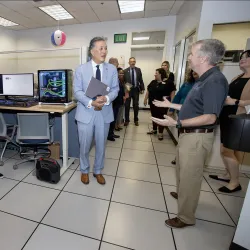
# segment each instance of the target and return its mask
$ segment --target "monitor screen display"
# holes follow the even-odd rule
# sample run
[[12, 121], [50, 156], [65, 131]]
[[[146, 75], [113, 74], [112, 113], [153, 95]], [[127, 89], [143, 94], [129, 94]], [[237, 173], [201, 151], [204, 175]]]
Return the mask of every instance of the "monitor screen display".
[[41, 70], [43, 71], [39, 71], [38, 75], [39, 81], [39, 92], [40, 98], [41, 100], [56, 99], [64, 99], [66, 96], [66, 90], [67, 72], [64, 70]]
[[0, 95], [9, 96], [33, 96], [34, 92], [34, 76], [31, 72], [26, 74], [4, 74], [0, 75]]

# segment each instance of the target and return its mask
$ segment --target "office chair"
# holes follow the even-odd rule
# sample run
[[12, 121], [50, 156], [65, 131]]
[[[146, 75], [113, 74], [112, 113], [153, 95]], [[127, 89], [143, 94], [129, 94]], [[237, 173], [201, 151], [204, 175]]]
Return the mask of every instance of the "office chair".
[[18, 123], [16, 141], [21, 147], [20, 158], [24, 160], [18, 162], [14, 164], [13, 169], [17, 169], [20, 164], [31, 161], [35, 161], [35, 166], [38, 159], [42, 157], [50, 157], [51, 153], [49, 149], [48, 150], [48, 145], [52, 144], [54, 140], [53, 129], [53, 125], [49, 125], [49, 118], [48, 113], [18, 113], [17, 115]]
[[13, 144], [20, 149], [20, 147], [14, 140], [15, 132], [16, 134], [17, 125], [7, 124], [6, 123], [2, 113], [0, 113], [0, 140], [5, 140], [5, 142], [3, 150], [1, 154], [0, 161], [0, 166], [2, 166], [4, 165], [3, 158], [5, 152], [8, 144], [11, 143]]

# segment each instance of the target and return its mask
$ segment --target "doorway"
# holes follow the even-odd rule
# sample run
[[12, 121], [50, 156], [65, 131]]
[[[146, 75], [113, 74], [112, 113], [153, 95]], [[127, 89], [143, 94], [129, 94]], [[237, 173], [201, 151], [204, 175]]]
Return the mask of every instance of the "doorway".
[[[134, 47], [131, 51], [131, 56], [136, 58], [136, 66], [141, 69], [142, 73], [143, 80], [145, 85], [145, 90], [144, 95], [140, 95], [139, 104], [139, 108], [145, 108], [143, 103], [145, 94], [146, 94], [147, 87], [152, 80], [154, 80], [155, 69], [160, 68], [161, 66], [163, 55], [163, 48], [138, 48], [134, 49]], [[149, 106], [146, 107], [149, 108]]]

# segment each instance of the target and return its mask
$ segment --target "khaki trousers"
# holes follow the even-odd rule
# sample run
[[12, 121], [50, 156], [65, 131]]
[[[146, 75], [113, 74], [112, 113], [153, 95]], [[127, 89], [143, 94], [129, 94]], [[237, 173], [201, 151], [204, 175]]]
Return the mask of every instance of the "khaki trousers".
[[212, 148], [214, 137], [214, 133], [184, 133], [180, 134], [179, 141], [177, 149], [176, 168], [177, 183], [178, 203], [178, 218], [183, 222], [187, 224], [195, 224], [195, 214], [197, 207], [199, 199], [201, 186], [203, 177], [203, 169], [208, 155]]

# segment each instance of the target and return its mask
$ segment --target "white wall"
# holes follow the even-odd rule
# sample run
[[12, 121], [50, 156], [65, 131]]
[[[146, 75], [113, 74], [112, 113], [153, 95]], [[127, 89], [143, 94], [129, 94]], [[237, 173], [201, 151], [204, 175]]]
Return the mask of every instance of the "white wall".
[[[3, 51], [15, 51], [16, 49], [16, 36], [14, 31], [9, 30], [0, 27], [0, 52]], [[6, 55], [0, 54], [0, 73], [14, 73], [17, 69], [17, 58], [15, 53], [13, 54], [14, 53], [10, 54], [4, 54]]]
[[[163, 49], [159, 49], [153, 48], [151, 49], [138, 49], [132, 50], [132, 54], [136, 59], [137, 57], [137, 62], [141, 69], [143, 73], [143, 78], [146, 90], [149, 83], [153, 80], [154, 80], [155, 69], [160, 68], [162, 61]], [[139, 103], [139, 107], [144, 107], [144, 97], [146, 93], [146, 91], [145, 91], [143, 96], [140, 96]], [[149, 108], [149, 106], [146, 107]]]
[[242, 22], [250, 21], [250, 16], [249, 12], [250, 8], [250, 1], [204, 1], [203, 3], [199, 27], [197, 37], [198, 40], [203, 39], [211, 38], [212, 34], [213, 24]]
[[[172, 49], [174, 41], [175, 22], [176, 18], [175, 16], [171, 16], [167, 17], [147, 18], [142, 19], [126, 20], [107, 22], [73, 25], [60, 27], [67, 35], [67, 40], [64, 47], [70, 48], [75, 47], [88, 46], [90, 39], [96, 36], [103, 36], [108, 38], [108, 49], [109, 51], [108, 58], [112, 56], [114, 57], [124, 55], [125, 57], [126, 66], [131, 53], [130, 49], [132, 33], [133, 32], [151, 31], [166, 30], [167, 34], [167, 42], [166, 40], [167, 47], [165, 56], [168, 58], [172, 58]], [[50, 41], [51, 34], [56, 28], [54, 27], [49, 28], [35, 29], [17, 32], [17, 46], [18, 50], [40, 49], [47, 48], [54, 48]], [[127, 33], [128, 35], [126, 44], [114, 44], [113, 42], [115, 33]]]
[[198, 0], [196, 1], [185, 1], [180, 10], [176, 18], [176, 25], [175, 40], [175, 44], [177, 43], [191, 32], [198, 27], [200, 19], [202, 7], [202, 0]]

